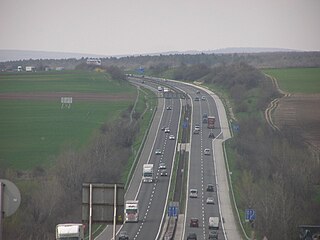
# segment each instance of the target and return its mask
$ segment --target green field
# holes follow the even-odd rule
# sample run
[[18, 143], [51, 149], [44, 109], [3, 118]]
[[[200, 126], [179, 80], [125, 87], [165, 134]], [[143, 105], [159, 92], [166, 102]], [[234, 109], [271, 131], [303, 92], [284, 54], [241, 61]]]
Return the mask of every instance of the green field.
[[24, 72], [18, 73], [0, 73], [0, 93], [13, 92], [80, 92], [93, 93], [91, 92], [102, 93], [122, 93], [126, 92], [131, 93], [135, 93], [135, 89], [128, 84], [125, 84], [120, 81], [112, 81], [110, 77], [106, 74], [97, 72], [73, 71], [51, 72], [28, 73]]
[[308, 94], [315, 93], [320, 93], [320, 68], [289, 68], [287, 69], [273, 69], [263, 70], [263, 72], [274, 77], [278, 80], [279, 87], [283, 90], [287, 92], [294, 93], [304, 93]]
[[24, 170], [32, 168], [36, 166], [46, 166], [50, 165], [53, 157], [59, 154], [60, 150], [70, 145], [80, 147], [87, 143], [94, 132], [105, 122], [116, 118], [123, 111], [133, 104], [136, 92], [135, 88], [124, 82], [113, 81], [105, 73], [87, 72], [67, 72], [66, 74], [60, 73], [2, 74], [0, 74], [0, 93], [17, 92], [55, 92], [62, 91], [73, 92], [108, 93], [132, 96], [132, 99], [113, 101], [74, 101], [69, 109], [61, 109], [60, 99], [54, 100], [14, 100], [0, 99], [0, 167], [7, 167]]

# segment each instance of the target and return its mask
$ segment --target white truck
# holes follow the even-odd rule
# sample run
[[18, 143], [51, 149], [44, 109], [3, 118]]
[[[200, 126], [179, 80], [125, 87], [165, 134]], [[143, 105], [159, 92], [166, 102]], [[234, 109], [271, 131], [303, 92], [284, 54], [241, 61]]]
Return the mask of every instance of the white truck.
[[56, 227], [56, 240], [84, 240], [84, 224], [70, 223], [66, 224], [58, 224]]
[[209, 229], [211, 229], [218, 230], [219, 228], [219, 217], [209, 217], [209, 225], [208, 223]]
[[145, 164], [143, 165], [143, 169], [142, 178], [143, 182], [153, 182], [154, 177], [153, 174], [153, 164]]
[[139, 220], [139, 201], [137, 200], [127, 200], [125, 203], [125, 222], [138, 222]]

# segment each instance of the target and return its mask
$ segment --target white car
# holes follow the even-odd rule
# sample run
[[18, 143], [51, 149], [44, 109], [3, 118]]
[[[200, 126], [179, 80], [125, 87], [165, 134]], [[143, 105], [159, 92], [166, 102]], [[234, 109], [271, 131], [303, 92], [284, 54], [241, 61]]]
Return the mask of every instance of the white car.
[[164, 163], [160, 163], [159, 165], [159, 169], [166, 169], [166, 164]]
[[162, 153], [160, 149], [156, 149], [155, 152], [156, 155], [161, 155]]
[[197, 198], [198, 196], [198, 190], [196, 189], [190, 189], [190, 192], [189, 197], [192, 198]]
[[201, 97], [202, 101], [205, 101], [206, 100], [205, 96], [203, 96]]
[[207, 204], [215, 204], [214, 199], [213, 197], [208, 197], [206, 201]]
[[165, 130], [165, 133], [170, 133], [170, 129], [169, 128], [165, 128], [164, 132]]
[[210, 149], [206, 148], [205, 150], [204, 148], [204, 155], [210, 155]]
[[175, 140], [175, 136], [174, 135], [170, 135], [169, 138], [169, 140]]

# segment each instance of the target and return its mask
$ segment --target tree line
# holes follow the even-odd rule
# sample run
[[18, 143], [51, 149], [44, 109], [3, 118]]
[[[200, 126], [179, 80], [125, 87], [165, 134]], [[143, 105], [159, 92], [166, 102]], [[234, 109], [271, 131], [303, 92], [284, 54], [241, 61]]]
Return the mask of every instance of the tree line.
[[[18, 212], [12, 217], [6, 219], [4, 226], [4, 239], [28, 239], [32, 240], [55, 239], [55, 227], [57, 223], [74, 222], [81, 222], [82, 183], [121, 183], [124, 177], [122, 174], [126, 166], [131, 153], [131, 147], [135, 137], [139, 130], [138, 117], [134, 118], [130, 125], [128, 119], [130, 112], [129, 108], [117, 121], [110, 123], [106, 123], [101, 126], [100, 131], [93, 136], [88, 147], [82, 150], [77, 150], [71, 146], [67, 146], [55, 160], [54, 166], [49, 169], [36, 168], [30, 180], [30, 186], [23, 186], [29, 191], [22, 191], [22, 201]], [[7, 178], [13, 181], [19, 181], [16, 170], [8, 170], [1, 173], [1, 178]]]
[[309, 151], [301, 134], [292, 128], [286, 127], [282, 128], [280, 133], [272, 130], [265, 121], [263, 113], [271, 100], [280, 95], [272, 85], [271, 81], [264, 76], [259, 70], [243, 62], [224, 64], [212, 67], [201, 64], [192, 66], [182, 65], [173, 69], [172, 68], [160, 74], [180, 80], [189, 81], [200, 81], [213, 86], [223, 91], [231, 103], [240, 130], [226, 144], [228, 151], [234, 154], [234, 167], [232, 177], [235, 188], [237, 204], [242, 211], [248, 208], [252, 208], [256, 210], [257, 219], [252, 226], [259, 237], [267, 236], [268, 239], [298, 239], [298, 226], [304, 224], [318, 224], [320, 220], [319, 212], [320, 206], [315, 197], [317, 193], [316, 188], [320, 183], [320, 175], [318, 174], [319, 164]]

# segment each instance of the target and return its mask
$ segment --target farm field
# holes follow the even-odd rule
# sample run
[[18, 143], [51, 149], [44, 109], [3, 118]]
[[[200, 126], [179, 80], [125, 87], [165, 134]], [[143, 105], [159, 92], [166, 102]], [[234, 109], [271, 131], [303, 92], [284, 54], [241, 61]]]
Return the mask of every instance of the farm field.
[[281, 127], [285, 126], [289, 126], [294, 128], [302, 133], [308, 143], [309, 143], [320, 150], [320, 72], [320, 68], [294, 68], [290, 69], [280, 69], [264, 70], [262, 71], [274, 77], [278, 80], [279, 87], [283, 90], [291, 94], [280, 99], [279, 104], [273, 114], [274, 121], [276, 125]]
[[263, 70], [263, 72], [274, 77], [278, 80], [279, 87], [283, 90], [287, 92], [294, 93], [303, 93], [307, 94], [316, 93], [320, 93], [320, 68], [290, 68], [288, 69], [273, 69]]
[[[137, 90], [126, 82], [114, 81], [104, 73], [68, 71], [69, 72], [32, 73], [0, 74], [0, 163], [0, 167], [8, 167], [21, 170], [26, 170], [38, 166], [46, 166], [51, 164], [51, 159], [58, 154], [64, 148], [70, 145], [81, 147], [89, 140], [92, 135], [104, 122], [112, 120], [134, 103]], [[70, 108], [61, 108], [60, 97], [74, 97]]]

